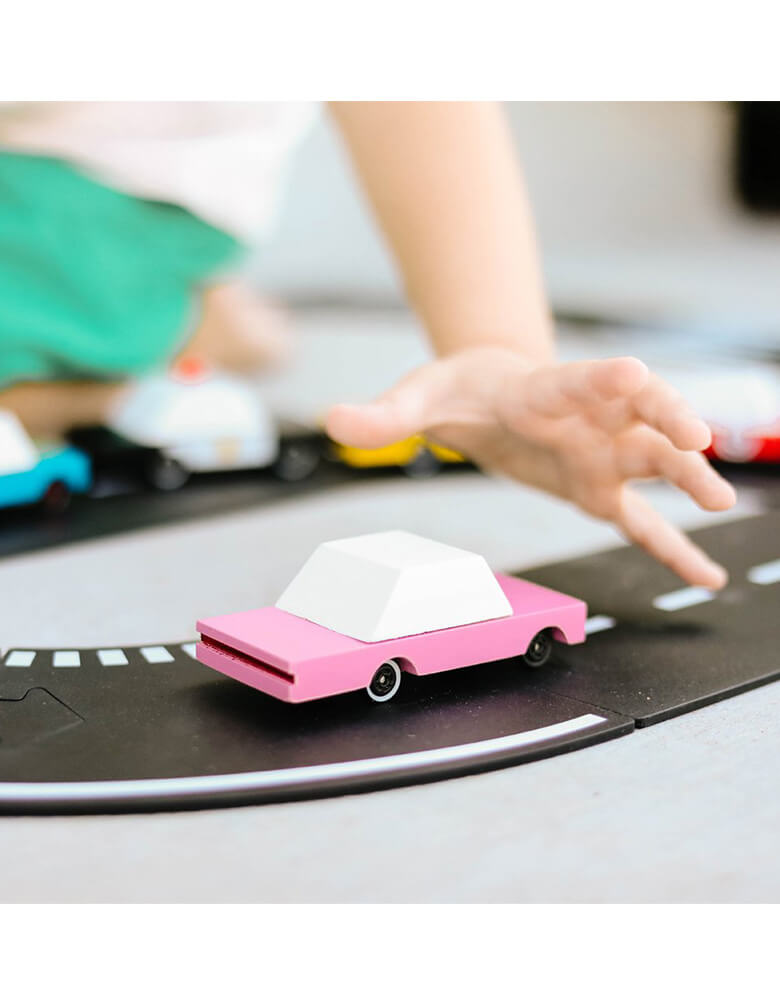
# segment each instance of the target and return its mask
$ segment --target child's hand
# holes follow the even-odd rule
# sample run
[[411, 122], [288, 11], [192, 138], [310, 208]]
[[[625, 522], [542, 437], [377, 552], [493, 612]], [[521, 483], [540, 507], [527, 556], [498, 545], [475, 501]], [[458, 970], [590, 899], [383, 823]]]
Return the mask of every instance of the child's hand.
[[636, 358], [622, 358], [533, 367], [513, 351], [487, 347], [466, 350], [413, 371], [374, 403], [362, 406], [338, 405], [330, 411], [326, 426], [331, 437], [347, 445], [366, 448], [382, 447], [420, 432], [476, 461], [480, 466], [576, 502], [587, 513], [612, 521], [624, 534], [691, 584], [720, 589], [728, 574], [628, 486], [630, 480], [662, 476], [689, 494], [705, 510], [723, 510], [735, 504], [735, 492], [699, 452], [710, 443], [710, 430], [690, 409], [680, 395]]

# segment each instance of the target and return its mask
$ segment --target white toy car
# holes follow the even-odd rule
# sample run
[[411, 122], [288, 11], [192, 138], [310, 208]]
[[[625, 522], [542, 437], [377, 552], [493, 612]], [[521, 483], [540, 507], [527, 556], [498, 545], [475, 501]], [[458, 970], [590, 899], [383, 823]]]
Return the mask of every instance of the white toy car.
[[66, 506], [72, 493], [84, 493], [90, 488], [92, 478], [90, 460], [78, 449], [71, 446], [52, 445], [39, 448], [31, 440], [15, 415], [9, 411], [0, 411], [0, 508], [28, 505], [40, 502], [50, 509], [59, 510]]
[[194, 473], [260, 468], [270, 468], [281, 478], [290, 481], [302, 479], [311, 473], [319, 462], [319, 452], [313, 446], [305, 447], [300, 440], [282, 441], [276, 424], [252, 385], [235, 376], [213, 372], [200, 362], [188, 358], [167, 372], [150, 375], [135, 382], [122, 397], [107, 423], [109, 431], [135, 446], [148, 451], [143, 464], [146, 478], [159, 489], [170, 490], [179, 488]]

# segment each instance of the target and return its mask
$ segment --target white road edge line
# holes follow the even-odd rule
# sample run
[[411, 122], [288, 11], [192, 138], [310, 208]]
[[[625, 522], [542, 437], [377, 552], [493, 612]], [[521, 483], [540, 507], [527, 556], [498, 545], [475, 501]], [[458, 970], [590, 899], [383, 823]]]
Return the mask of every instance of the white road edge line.
[[605, 615], [596, 615], [587, 619], [585, 623], [585, 634], [588, 635], [613, 628], [617, 623], [615, 618]]
[[60, 802], [86, 800], [97, 801], [120, 797], [124, 799], [151, 797], [184, 796], [201, 793], [267, 789], [282, 786], [296, 785], [327, 778], [345, 778], [386, 773], [396, 769], [421, 768], [431, 764], [475, 759], [504, 750], [516, 749], [592, 728], [608, 720], [594, 713], [581, 716], [534, 730], [467, 744], [359, 760], [266, 771], [178, 778], [138, 779], [123, 781], [65, 782], [0, 782], [0, 802], [20, 803], [42, 801]]
[[654, 598], [652, 603], [655, 608], [666, 611], [671, 611], [708, 602], [714, 599], [714, 592], [705, 588], [693, 586], [662, 594]]
[[768, 585], [780, 581], [780, 558], [766, 563], [754, 566], [747, 571], [747, 578], [750, 582], [761, 585]]

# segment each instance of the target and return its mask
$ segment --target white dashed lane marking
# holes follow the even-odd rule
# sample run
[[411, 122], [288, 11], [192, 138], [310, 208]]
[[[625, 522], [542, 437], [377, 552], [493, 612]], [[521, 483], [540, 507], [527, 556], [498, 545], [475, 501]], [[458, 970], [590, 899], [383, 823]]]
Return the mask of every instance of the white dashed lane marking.
[[596, 615], [587, 619], [585, 623], [585, 634], [588, 635], [613, 628], [616, 624], [616, 619], [606, 615]]
[[10, 667], [30, 667], [36, 655], [35, 651], [21, 650], [15, 650], [9, 652], [5, 658], [4, 665]]
[[129, 663], [126, 655], [122, 649], [101, 649], [96, 652], [101, 665], [110, 666], [125, 665]]
[[652, 603], [655, 608], [666, 611], [673, 611], [707, 602], [713, 600], [714, 594], [711, 590], [701, 587], [688, 587], [655, 597]]
[[[714, 599], [714, 592], [702, 587], [688, 587], [656, 596], [651, 603], [655, 608], [668, 612], [708, 602]], [[761, 585], [767, 585], [780, 581], [780, 558], [751, 568], [747, 572], [747, 578], [750, 582]], [[21, 668], [32, 666], [37, 651], [23, 650], [11, 650], [5, 655], [4, 666]], [[617, 623], [615, 618], [607, 615], [593, 615], [585, 621], [585, 634], [589, 635], [614, 628]], [[139, 651], [149, 664], [172, 662], [174, 657], [165, 646], [143, 646]], [[121, 648], [97, 650], [98, 659], [103, 666], [127, 665], [129, 659]], [[60, 650], [53, 653], [53, 666], [58, 667], [78, 667], [82, 664], [78, 650]], [[196, 659], [196, 642], [180, 643], [180, 649], [191, 658]]]
[[[22, 668], [31, 667], [37, 654], [36, 650], [9, 650], [1, 663], [8, 667]], [[127, 652], [120, 648], [96, 649], [97, 658], [102, 666], [123, 666], [129, 663]], [[164, 645], [140, 647], [140, 653], [149, 664], [173, 662], [175, 657]], [[52, 663], [54, 667], [63, 668], [81, 667], [81, 653], [77, 650], [57, 650], [52, 653]], [[180, 644], [181, 650], [192, 659], [196, 659], [196, 642]]]
[[173, 655], [163, 646], [148, 646], [141, 647], [140, 651], [143, 657], [150, 663], [157, 663], [170, 662], [174, 660]]
[[72, 667], [81, 667], [79, 651], [73, 650], [67, 651], [55, 651], [53, 655], [53, 666], [65, 668]]
[[747, 574], [747, 578], [750, 582], [761, 585], [768, 585], [780, 581], [780, 558], [773, 561], [755, 566], [748, 570]]

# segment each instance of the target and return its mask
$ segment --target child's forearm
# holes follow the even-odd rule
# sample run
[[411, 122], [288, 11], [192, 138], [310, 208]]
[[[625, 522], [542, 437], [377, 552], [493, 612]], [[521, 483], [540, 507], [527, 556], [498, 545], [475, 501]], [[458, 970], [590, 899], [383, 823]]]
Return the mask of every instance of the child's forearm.
[[552, 324], [543, 288], [531, 215], [502, 109], [492, 103], [424, 102], [350, 102], [330, 104], [331, 110], [345, 140], [362, 183], [400, 267], [410, 300], [420, 315], [440, 356], [474, 346], [496, 345], [515, 349], [533, 362], [550, 361], [554, 354]]
[[662, 476], [689, 494], [705, 510], [725, 510], [735, 503], [734, 491], [699, 453], [710, 442], [711, 432], [671, 387], [632, 357], [553, 365], [553, 333], [538, 266], [532, 224], [507, 129], [496, 106], [488, 104], [357, 104], [336, 104], [333, 109], [368, 194], [401, 267], [409, 295], [427, 327], [440, 358], [413, 370], [371, 404], [333, 406], [327, 417], [327, 431], [337, 441], [360, 448], [380, 448], [422, 433], [473, 460], [480, 466], [576, 503], [589, 515], [611, 520], [622, 532], [695, 587], [722, 588], [728, 576], [674, 526], [664, 520], [631, 485], [632, 480]]

